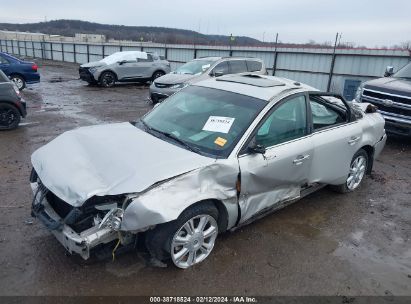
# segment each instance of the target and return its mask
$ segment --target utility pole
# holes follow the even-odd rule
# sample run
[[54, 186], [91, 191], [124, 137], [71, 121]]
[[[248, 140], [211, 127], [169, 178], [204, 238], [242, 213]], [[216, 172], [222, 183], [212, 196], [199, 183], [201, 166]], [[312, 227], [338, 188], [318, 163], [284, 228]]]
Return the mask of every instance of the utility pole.
[[278, 54], [277, 49], [278, 37], [278, 33], [276, 33], [275, 44], [274, 55], [273, 70], [272, 75], [275, 76], [276, 68]]
[[334, 48], [333, 49], [331, 65], [329, 75], [327, 86], [327, 91], [330, 91], [330, 88], [333, 75], [333, 71], [335, 62], [336, 54], [336, 48], [339, 35], [338, 31], [335, 38]]

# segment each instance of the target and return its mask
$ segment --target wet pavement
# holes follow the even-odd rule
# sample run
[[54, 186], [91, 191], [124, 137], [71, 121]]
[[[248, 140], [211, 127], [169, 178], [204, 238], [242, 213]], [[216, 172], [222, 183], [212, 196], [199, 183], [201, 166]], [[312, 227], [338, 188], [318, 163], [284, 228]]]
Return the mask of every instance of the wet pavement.
[[334, 193], [326, 188], [288, 207], [234, 232], [221, 235], [211, 256], [203, 263], [191, 269], [179, 270], [173, 267], [159, 268], [147, 266], [142, 256], [132, 251], [119, 256], [114, 260], [82, 262], [79, 258], [65, 255], [65, 250], [45, 228], [30, 216], [31, 191], [29, 186], [30, 156], [33, 151], [65, 131], [81, 126], [135, 120], [153, 107], [147, 103], [148, 86], [138, 84], [121, 85], [108, 89], [88, 86], [78, 79], [77, 65], [65, 63], [39, 62], [42, 83], [22, 92], [28, 104], [28, 116], [17, 130], [0, 133], [0, 295], [270, 295], [411, 295], [411, 140], [391, 136], [383, 153], [375, 164], [373, 173], [356, 192], [344, 195]]

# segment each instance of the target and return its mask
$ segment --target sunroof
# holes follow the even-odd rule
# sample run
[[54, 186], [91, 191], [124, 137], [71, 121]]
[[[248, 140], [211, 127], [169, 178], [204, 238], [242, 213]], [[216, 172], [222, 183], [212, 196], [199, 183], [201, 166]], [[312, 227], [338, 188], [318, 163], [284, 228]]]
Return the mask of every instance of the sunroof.
[[249, 74], [245, 75], [238, 75], [222, 76], [216, 79], [217, 81], [221, 81], [239, 83], [244, 84], [261, 87], [285, 86], [285, 83], [278, 81], [278, 80], [266, 78], [259, 75], [253, 74]]

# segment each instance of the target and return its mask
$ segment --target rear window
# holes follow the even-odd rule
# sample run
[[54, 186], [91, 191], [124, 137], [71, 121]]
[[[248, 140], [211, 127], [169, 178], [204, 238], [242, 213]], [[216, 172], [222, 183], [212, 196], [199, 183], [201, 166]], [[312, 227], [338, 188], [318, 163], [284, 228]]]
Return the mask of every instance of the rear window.
[[246, 63], [247, 63], [247, 67], [249, 72], [260, 71], [262, 68], [262, 63], [259, 61], [251, 60], [247, 60]]

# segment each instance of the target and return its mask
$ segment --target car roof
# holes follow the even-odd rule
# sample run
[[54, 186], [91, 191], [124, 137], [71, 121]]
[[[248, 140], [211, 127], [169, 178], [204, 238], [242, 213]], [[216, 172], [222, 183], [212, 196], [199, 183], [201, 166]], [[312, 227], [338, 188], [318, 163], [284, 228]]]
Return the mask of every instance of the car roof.
[[268, 101], [274, 97], [286, 91], [292, 90], [299, 91], [318, 91], [315, 88], [286, 78], [264, 75], [259, 75], [250, 73], [248, 74], [243, 74], [227, 75], [209, 79], [192, 84], [198, 86], [223, 90], [244, 95]]
[[222, 59], [222, 57], [212, 56], [208, 56], [204, 57], [201, 57], [193, 59], [193, 61], [202, 60], [209, 60], [216, 61]]

